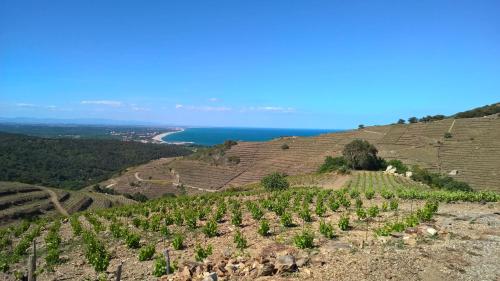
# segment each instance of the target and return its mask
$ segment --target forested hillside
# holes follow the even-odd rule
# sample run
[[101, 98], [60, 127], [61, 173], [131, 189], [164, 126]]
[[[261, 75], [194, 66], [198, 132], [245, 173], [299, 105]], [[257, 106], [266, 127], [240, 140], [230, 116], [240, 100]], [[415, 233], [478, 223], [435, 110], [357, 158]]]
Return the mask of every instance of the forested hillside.
[[500, 113], [500, 103], [496, 103], [494, 104], [488, 105], [481, 107], [475, 108], [471, 110], [460, 112], [454, 115], [455, 118], [466, 118], [481, 117], [490, 115]]
[[0, 132], [0, 181], [16, 181], [47, 186], [77, 189], [105, 180], [113, 174], [129, 167], [163, 157], [172, 157], [186, 155], [191, 152], [182, 146], [170, 145], [145, 144], [136, 142], [126, 142], [114, 140], [68, 139], [48, 139]]

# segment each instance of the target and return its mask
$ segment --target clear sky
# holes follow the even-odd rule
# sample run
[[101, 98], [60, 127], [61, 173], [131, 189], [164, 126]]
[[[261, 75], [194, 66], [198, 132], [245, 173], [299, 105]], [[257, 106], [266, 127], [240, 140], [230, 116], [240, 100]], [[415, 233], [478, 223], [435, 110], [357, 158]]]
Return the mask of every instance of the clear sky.
[[500, 101], [500, 1], [442, 1], [438, 0], [422, 1], [313, 1], [272, 0], [258, 1], [195, 1], [183, 0], [153, 1], [97, 0], [46, 1], [0, 0], [0, 117], [89, 118], [147, 121], [183, 125], [318, 128], [350, 128], [362, 124], [381, 124], [394, 122], [399, 118], [432, 114], [447, 114]]

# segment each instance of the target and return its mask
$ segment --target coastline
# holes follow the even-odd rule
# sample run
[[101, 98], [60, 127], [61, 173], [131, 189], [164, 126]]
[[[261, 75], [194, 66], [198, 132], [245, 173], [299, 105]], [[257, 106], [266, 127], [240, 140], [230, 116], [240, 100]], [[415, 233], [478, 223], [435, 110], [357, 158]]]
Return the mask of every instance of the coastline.
[[170, 143], [165, 141], [164, 142], [163, 138], [169, 135], [177, 133], [182, 132], [185, 130], [181, 128], [180, 129], [173, 131], [163, 133], [156, 135], [153, 137], [152, 138], [153, 142], [160, 143]]

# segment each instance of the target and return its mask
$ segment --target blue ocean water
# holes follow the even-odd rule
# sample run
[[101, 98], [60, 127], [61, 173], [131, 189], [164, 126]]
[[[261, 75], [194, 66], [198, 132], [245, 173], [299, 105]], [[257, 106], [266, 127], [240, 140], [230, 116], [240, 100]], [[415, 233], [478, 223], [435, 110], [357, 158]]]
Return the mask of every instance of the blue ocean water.
[[185, 142], [209, 146], [222, 143], [227, 140], [246, 141], [265, 141], [280, 137], [291, 136], [312, 136], [332, 132], [337, 132], [341, 130], [311, 129], [285, 129], [263, 128], [186, 128], [184, 131], [165, 136], [163, 140], [170, 143], [174, 143]]

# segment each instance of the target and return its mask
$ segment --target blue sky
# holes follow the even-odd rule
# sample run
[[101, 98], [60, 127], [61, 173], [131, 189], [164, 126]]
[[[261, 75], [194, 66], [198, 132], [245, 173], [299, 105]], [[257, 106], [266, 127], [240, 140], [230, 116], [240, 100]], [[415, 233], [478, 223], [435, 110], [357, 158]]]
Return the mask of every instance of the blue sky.
[[44, 1], [2, 0], [0, 4], [0, 117], [89, 118], [144, 121], [183, 125], [316, 128], [351, 128], [361, 124], [382, 124], [394, 122], [399, 118], [432, 114], [447, 114], [500, 101], [500, 1], [234, 1]]

